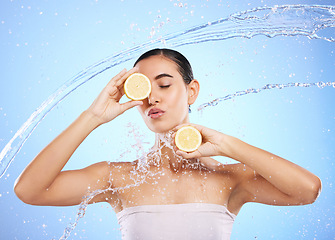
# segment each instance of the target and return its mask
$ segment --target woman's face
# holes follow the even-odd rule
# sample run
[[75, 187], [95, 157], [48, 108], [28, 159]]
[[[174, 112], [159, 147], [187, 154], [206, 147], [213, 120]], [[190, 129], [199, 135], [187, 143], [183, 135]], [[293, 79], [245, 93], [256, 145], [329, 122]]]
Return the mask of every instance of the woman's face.
[[182, 77], [178, 71], [177, 66], [174, 62], [163, 56], [152, 56], [142, 60], [136, 64], [139, 73], [146, 75], [150, 80], [152, 85], [152, 89], [151, 93], [147, 99], [143, 100], [143, 105], [137, 107], [144, 121], [150, 130], [157, 133], [161, 133], [166, 132], [181, 124], [189, 122], [188, 113], [188, 105], [193, 103], [194, 101], [190, 100], [190, 95], [194, 90], [190, 89], [193, 83], [189, 85], [185, 84]]

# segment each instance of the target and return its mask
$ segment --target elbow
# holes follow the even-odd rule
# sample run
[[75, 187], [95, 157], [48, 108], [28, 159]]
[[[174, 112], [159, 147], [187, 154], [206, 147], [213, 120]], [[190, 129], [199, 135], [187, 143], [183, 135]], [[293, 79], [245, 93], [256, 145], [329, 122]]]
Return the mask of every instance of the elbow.
[[23, 187], [16, 181], [14, 185], [14, 192], [19, 199], [23, 202], [27, 204], [30, 204], [29, 198], [25, 192]]
[[25, 199], [25, 195], [22, 189], [19, 184], [15, 183], [14, 188], [14, 192], [17, 197], [22, 201], [26, 203]]
[[321, 192], [322, 187], [322, 183], [320, 179], [316, 176], [309, 182], [307, 189], [303, 192], [305, 192], [302, 202], [302, 205], [311, 204], [315, 202], [319, 196]]
[[14, 185], [14, 192], [19, 199], [23, 202], [27, 204], [34, 205], [38, 205], [36, 199], [38, 198], [29, 192], [26, 187], [22, 186], [17, 180]]
[[321, 192], [322, 188], [322, 183], [320, 179], [320, 177], [319, 179], [316, 175], [315, 178], [313, 188], [313, 195], [314, 197], [312, 202], [311, 203], [315, 202], [316, 200], [319, 196]]

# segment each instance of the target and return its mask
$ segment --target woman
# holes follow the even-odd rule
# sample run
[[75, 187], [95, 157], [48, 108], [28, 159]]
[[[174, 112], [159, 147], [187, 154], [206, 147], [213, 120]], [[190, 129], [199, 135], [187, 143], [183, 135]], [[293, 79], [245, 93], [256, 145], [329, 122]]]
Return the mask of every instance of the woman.
[[[25, 203], [36, 205], [66, 206], [79, 204], [86, 195], [99, 189], [104, 190], [90, 200], [90, 203], [107, 202], [115, 209], [121, 228], [123, 239], [229, 239], [234, 219], [246, 202], [255, 202], [273, 205], [300, 205], [313, 203], [320, 192], [321, 182], [317, 176], [291, 162], [265, 151], [247, 144], [238, 139], [205, 127], [189, 123], [189, 106], [195, 102], [199, 92], [199, 82], [193, 78], [191, 66], [185, 57], [176, 51], [167, 49], [154, 49], [142, 55], [130, 71], [123, 70], [111, 80], [88, 109], [81, 114], [71, 125], [38, 154], [22, 173], [15, 184], [15, 193]], [[83, 169], [70, 171], [62, 171], [63, 167], [80, 144], [95, 128], [112, 120], [129, 109], [136, 106], [149, 130], [156, 133], [156, 144], [146, 156], [133, 162], [100, 162]], [[151, 80], [152, 91], [149, 97], [142, 101], [130, 101], [122, 104], [118, 102], [124, 94], [123, 85], [127, 77], [136, 72], [143, 73]], [[203, 137], [203, 142], [197, 151], [188, 153], [177, 150], [173, 141], [173, 133], [184, 124], [192, 125], [200, 131]], [[211, 158], [211, 156], [225, 156], [241, 162], [237, 164], [224, 165]]]

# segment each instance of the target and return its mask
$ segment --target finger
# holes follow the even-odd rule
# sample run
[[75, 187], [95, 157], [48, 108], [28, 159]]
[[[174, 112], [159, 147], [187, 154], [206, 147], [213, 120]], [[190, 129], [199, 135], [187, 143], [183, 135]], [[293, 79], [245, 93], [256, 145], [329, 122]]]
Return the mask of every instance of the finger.
[[125, 93], [124, 88], [124, 84], [121, 85], [121, 87], [120, 85], [118, 89], [121, 94], [122, 97]]
[[135, 67], [133, 68], [127, 72], [118, 79], [116, 80], [115, 85], [116, 87], [120, 88], [121, 85], [121, 88], [127, 78], [132, 74], [138, 71], [138, 69], [139, 68]]
[[123, 113], [128, 110], [136, 106], [142, 105], [144, 103], [141, 101], [128, 101], [128, 102], [121, 104], [122, 112]]
[[177, 149], [176, 154], [181, 156], [186, 159], [198, 158], [202, 156], [201, 155], [199, 151], [190, 152], [190, 153], [185, 152], [178, 150]]
[[107, 84], [107, 86], [114, 85], [117, 80], [118, 79], [122, 77], [127, 71], [128, 70], [124, 68], [124, 69], [112, 78]]

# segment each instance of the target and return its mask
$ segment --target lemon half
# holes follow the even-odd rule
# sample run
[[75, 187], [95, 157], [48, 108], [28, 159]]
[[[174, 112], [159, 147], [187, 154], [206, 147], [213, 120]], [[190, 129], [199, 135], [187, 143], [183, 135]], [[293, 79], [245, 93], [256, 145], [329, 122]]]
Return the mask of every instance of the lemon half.
[[181, 150], [185, 152], [192, 152], [198, 149], [200, 146], [202, 142], [202, 137], [200, 132], [195, 128], [191, 126], [184, 126], [177, 131], [175, 137], [175, 143], [177, 147]]
[[142, 100], [148, 97], [151, 91], [151, 83], [148, 77], [143, 74], [139, 73], [134, 73], [127, 78], [124, 84], [124, 91], [127, 97], [133, 100]]

